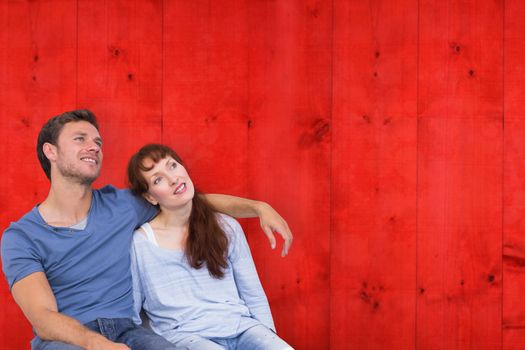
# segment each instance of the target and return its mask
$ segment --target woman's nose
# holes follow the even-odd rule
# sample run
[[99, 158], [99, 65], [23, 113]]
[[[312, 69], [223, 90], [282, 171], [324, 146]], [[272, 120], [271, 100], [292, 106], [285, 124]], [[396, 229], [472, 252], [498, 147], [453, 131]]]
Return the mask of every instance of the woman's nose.
[[170, 185], [176, 185], [178, 182], [178, 178], [174, 176], [170, 176], [169, 179]]

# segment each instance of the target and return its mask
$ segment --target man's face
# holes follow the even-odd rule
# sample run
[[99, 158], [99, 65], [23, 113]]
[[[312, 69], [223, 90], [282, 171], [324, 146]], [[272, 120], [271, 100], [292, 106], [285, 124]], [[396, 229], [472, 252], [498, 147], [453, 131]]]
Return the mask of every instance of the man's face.
[[77, 122], [70, 122], [64, 125], [57, 141], [55, 160], [56, 169], [61, 176], [85, 185], [89, 185], [94, 182], [99, 175], [103, 158], [102, 147], [102, 140], [96, 128], [91, 124], [85, 121], [79, 121]]

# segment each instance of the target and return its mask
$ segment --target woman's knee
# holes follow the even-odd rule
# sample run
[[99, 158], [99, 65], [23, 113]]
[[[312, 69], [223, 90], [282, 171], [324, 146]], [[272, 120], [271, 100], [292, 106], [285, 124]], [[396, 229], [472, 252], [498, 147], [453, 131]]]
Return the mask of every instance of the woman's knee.
[[225, 350], [225, 348], [217, 343], [205, 338], [195, 335], [191, 335], [175, 343], [177, 349], [197, 350]]
[[295, 350], [275, 333], [273, 331], [262, 325], [258, 325], [249, 329], [240, 336], [239, 339], [238, 348], [242, 349], [267, 350]]

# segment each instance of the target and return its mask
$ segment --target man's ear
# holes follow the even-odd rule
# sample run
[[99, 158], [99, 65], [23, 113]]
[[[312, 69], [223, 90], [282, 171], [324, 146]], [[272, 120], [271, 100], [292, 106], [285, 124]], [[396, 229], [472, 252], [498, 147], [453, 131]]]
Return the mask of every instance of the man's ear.
[[44, 155], [47, 157], [50, 162], [55, 161], [57, 157], [57, 148], [56, 146], [46, 142], [42, 145]]
[[159, 203], [154, 199], [155, 198], [148, 193], [145, 193], [143, 196], [144, 200], [145, 199], [151, 204], [155, 206]]

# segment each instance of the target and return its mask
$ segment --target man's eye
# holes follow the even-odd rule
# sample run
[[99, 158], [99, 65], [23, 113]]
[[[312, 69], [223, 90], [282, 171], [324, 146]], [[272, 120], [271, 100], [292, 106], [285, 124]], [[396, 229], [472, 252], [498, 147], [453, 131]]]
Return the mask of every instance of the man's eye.
[[79, 137], [81, 136], [77, 137], [73, 140], [83, 141], [84, 139], [84, 137]]

